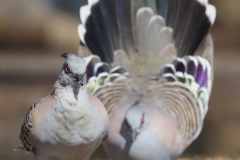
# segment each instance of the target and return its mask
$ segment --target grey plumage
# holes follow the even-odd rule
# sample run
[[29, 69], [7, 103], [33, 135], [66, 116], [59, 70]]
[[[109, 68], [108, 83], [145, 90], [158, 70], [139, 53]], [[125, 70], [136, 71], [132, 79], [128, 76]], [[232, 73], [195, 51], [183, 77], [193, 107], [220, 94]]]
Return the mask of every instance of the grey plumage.
[[108, 133], [108, 118], [107, 113], [101, 102], [95, 97], [87, 93], [85, 78], [85, 71], [86, 67], [82, 59], [72, 54], [63, 54], [62, 56], [66, 59], [57, 81], [54, 86], [54, 91], [49, 95], [35, 102], [29, 110], [22, 125], [20, 134], [21, 146], [18, 148], [34, 153], [36, 160], [51, 160], [55, 159], [60, 160], [86, 160], [90, 158], [92, 154], [101, 143]]
[[124, 122], [127, 127], [127, 128], [131, 134], [132, 141], [134, 141], [141, 130], [143, 126], [143, 125], [145, 122], [145, 117], [144, 113], [145, 114], [143, 110], [139, 107], [137, 106], [139, 105], [134, 105], [130, 107], [126, 112], [125, 118], [125, 122]]
[[[104, 145], [106, 151], [112, 159], [137, 159], [141, 160], [150, 159], [176, 159], [185, 149], [191, 142], [197, 138], [202, 129], [204, 119], [208, 109], [208, 103], [212, 86], [213, 75], [212, 70], [213, 45], [211, 35], [207, 36], [203, 56], [198, 56], [194, 55], [197, 48], [203, 39], [208, 34], [209, 28], [213, 25], [216, 14], [215, 7], [209, 4], [207, 0], [131, 0], [117, 1], [97, 0], [88, 5], [87, 15], [80, 15], [84, 22], [80, 24], [78, 32], [80, 39], [83, 43], [81, 47], [90, 49], [93, 53], [101, 58], [97, 59], [91, 56], [84, 59], [88, 59], [87, 68], [87, 86], [90, 92], [101, 100], [108, 112], [111, 121], [109, 136]], [[99, 68], [98, 64], [102, 61], [109, 64], [108, 68], [99, 73], [96, 69], [92, 70], [91, 68]], [[90, 59], [95, 59], [94, 63]]]

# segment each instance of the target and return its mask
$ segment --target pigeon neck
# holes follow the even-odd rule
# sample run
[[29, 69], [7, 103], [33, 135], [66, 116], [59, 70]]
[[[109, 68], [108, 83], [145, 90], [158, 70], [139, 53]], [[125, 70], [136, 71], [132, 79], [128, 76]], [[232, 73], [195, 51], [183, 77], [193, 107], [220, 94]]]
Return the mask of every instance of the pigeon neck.
[[57, 80], [54, 85], [54, 94], [55, 96], [59, 95], [60, 92], [64, 90], [69, 91], [67, 92], [72, 92], [74, 96], [75, 99], [78, 100], [78, 97], [80, 93], [80, 92], [84, 91], [82, 92], [86, 92], [86, 90], [85, 86], [81, 86], [81, 85], [75, 83], [71, 85], [67, 86], [62, 86], [59, 80]]

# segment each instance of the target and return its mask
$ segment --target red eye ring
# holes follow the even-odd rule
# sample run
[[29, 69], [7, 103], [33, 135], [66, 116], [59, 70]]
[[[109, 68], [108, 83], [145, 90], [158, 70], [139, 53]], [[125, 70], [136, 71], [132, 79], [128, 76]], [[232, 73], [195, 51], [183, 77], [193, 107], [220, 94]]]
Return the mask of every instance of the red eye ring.
[[65, 69], [65, 73], [71, 73], [71, 72], [70, 68], [66, 65]]

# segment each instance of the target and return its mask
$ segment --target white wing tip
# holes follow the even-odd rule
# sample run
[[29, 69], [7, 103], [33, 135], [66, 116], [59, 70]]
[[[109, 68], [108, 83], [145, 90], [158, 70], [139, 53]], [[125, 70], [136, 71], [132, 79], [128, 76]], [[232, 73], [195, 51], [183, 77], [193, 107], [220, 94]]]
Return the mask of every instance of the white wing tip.
[[79, 37], [82, 42], [82, 43], [87, 44], [85, 42], [84, 35], [85, 37], [86, 30], [84, 26], [82, 25], [84, 24], [80, 24], [79, 26], [78, 24], [78, 33]]
[[208, 4], [206, 10], [206, 14], [208, 17], [210, 21], [211, 25], [213, 25], [215, 21], [216, 17], [216, 10], [215, 6]]
[[90, 10], [90, 6], [89, 5], [85, 5], [81, 7], [79, 12], [82, 25], [83, 24], [85, 24], [87, 19], [89, 16], [91, 12]]
[[197, 1], [205, 6], [208, 4], [208, 0], [197, 0]]
[[197, 1], [201, 4], [205, 6], [206, 8], [206, 14], [208, 17], [210, 21], [211, 25], [213, 25], [215, 21], [216, 15], [216, 10], [215, 6], [212, 5], [208, 3], [208, 0], [195, 0]]
[[91, 13], [91, 7], [99, 1], [100, 0], [88, 0], [88, 4], [81, 7], [79, 12], [81, 21], [84, 25], [85, 24], [88, 17]]

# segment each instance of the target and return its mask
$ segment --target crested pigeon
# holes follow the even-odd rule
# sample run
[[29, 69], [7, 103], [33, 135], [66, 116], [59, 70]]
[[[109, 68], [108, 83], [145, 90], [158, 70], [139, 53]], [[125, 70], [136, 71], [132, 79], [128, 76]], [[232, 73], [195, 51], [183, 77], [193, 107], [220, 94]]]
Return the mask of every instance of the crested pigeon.
[[19, 148], [33, 153], [36, 159], [37, 160], [86, 160], [90, 158], [92, 154], [101, 143], [108, 133], [109, 120], [107, 112], [102, 103], [98, 99], [87, 92], [85, 76], [86, 66], [84, 60], [70, 53], [61, 54], [65, 58], [65, 62], [58, 78], [54, 85], [54, 91], [49, 95], [36, 101], [29, 110], [22, 125], [20, 135], [21, 145]]
[[[82, 23], [78, 27], [78, 32], [81, 42], [80, 49], [85, 50], [90, 50], [93, 55], [84, 58], [86, 62], [87, 86], [89, 92], [100, 99], [108, 111], [110, 122], [109, 136], [103, 144], [106, 152], [113, 160], [125, 160], [129, 159], [142, 160], [168, 160], [178, 158], [182, 153], [198, 136], [202, 130], [204, 119], [208, 109], [208, 103], [211, 91], [213, 79], [213, 42], [209, 30], [214, 23], [216, 15], [216, 10], [214, 6], [208, 3], [208, 0], [88, 0], [88, 4], [80, 8], [80, 18]], [[196, 50], [205, 37], [205, 45], [201, 55], [196, 55]]]

